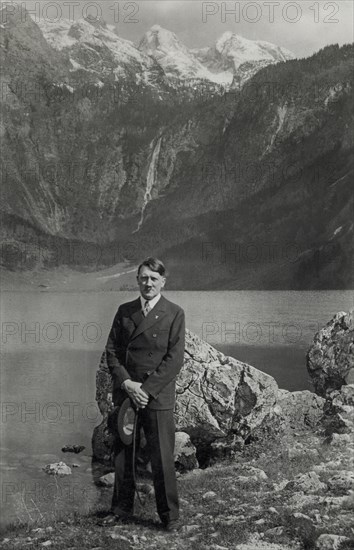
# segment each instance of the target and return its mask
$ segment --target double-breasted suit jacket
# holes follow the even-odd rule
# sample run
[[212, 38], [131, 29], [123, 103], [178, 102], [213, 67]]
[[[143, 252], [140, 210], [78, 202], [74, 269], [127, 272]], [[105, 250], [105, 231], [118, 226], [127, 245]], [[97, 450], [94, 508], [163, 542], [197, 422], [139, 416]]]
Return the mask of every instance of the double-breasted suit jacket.
[[147, 407], [154, 410], [165, 410], [174, 408], [175, 400], [175, 380], [183, 364], [185, 337], [185, 318], [183, 309], [161, 296], [154, 308], [144, 317], [141, 310], [141, 303], [140, 298], [121, 305], [116, 313], [106, 346], [107, 363], [110, 370], [113, 382], [113, 400], [116, 405], [120, 405], [127, 396], [126, 392], [120, 388], [122, 384], [128, 378], [142, 383], [142, 388], [151, 396]]

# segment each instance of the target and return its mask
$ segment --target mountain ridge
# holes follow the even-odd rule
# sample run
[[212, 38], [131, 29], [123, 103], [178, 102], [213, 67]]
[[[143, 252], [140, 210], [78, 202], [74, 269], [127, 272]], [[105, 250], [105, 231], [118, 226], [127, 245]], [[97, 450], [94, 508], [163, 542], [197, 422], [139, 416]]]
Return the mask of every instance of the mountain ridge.
[[[293, 54], [285, 49], [266, 42], [248, 40], [240, 37], [240, 50], [239, 54], [242, 58], [242, 62], [236, 63], [237, 49], [234, 44], [236, 35], [231, 33], [230, 43], [225, 57], [230, 56], [230, 51], [233, 47], [234, 67], [228, 62], [226, 70], [214, 66], [213, 71], [209, 71], [210, 60], [197, 55], [183, 44], [174, 33], [158, 25], [153, 25], [144, 35], [136, 46], [131, 41], [119, 37], [113, 25], [108, 25], [102, 20], [98, 21], [90, 18], [73, 21], [63, 19], [58, 23], [50, 23], [41, 19], [38, 24], [45, 38], [52, 47], [59, 50], [69, 49], [75, 49], [89, 45], [95, 47], [103, 45], [113, 51], [113, 55], [119, 67], [134, 60], [138, 64], [142, 78], [149, 80], [147, 74], [155, 62], [164, 71], [167, 78], [191, 80], [203, 80], [212, 85], [216, 84], [228, 88], [232, 83], [237, 70], [242, 63], [256, 63], [256, 68], [261, 61], [263, 66], [272, 63], [294, 58]], [[215, 50], [222, 37], [213, 46], [208, 48], [208, 52]], [[282, 56], [278, 55], [282, 50], [288, 52]], [[118, 71], [115, 77], [120, 77]]]
[[[155, 61], [151, 60], [155, 78], [153, 85], [137, 77], [133, 67], [126, 66], [126, 78], [116, 80], [109, 69], [98, 87], [96, 74], [81, 70], [71, 72], [70, 58], [49, 46], [33, 21], [19, 28], [11, 19], [1, 35], [2, 87], [6, 89], [1, 107], [3, 150], [2, 230], [5, 254], [3, 265], [13, 270], [67, 265], [90, 270], [115, 264], [118, 250], [123, 251], [120, 260], [131, 259], [129, 244], [134, 250], [134, 260], [149, 253], [162, 255], [174, 269], [176, 288], [350, 288], [353, 284], [348, 267], [351, 261], [353, 228], [350, 219], [352, 200], [350, 180], [353, 170], [352, 108], [353, 82], [351, 71], [352, 46], [329, 46], [308, 59], [288, 61], [263, 67], [239, 88], [222, 93], [211, 88], [171, 84]], [[296, 248], [296, 259], [279, 258], [271, 261], [260, 253], [267, 242], [275, 243], [284, 252], [291, 242]], [[256, 247], [257, 263], [244, 256], [232, 262], [223, 257], [223, 250], [233, 246], [246, 250], [248, 245]], [[73, 259], [69, 248], [78, 246], [93, 252]], [[111, 53], [102, 45], [97, 49], [113, 70]], [[203, 255], [203, 243], [211, 243], [208, 260]], [[35, 254], [36, 242], [40, 242], [41, 258], [39, 264]], [[55, 247], [67, 250], [60, 258]]]

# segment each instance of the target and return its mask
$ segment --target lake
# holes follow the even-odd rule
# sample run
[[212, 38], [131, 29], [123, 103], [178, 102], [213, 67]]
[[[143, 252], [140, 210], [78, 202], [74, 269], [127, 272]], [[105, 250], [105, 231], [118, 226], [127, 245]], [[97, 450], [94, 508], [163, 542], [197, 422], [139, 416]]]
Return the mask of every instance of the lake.
[[[91, 439], [93, 427], [100, 423], [100, 414], [95, 403], [95, 376], [98, 363], [118, 304], [138, 297], [136, 292], [45, 292], [3, 292], [1, 297], [2, 329], [1, 401], [2, 407], [1, 438], [1, 488], [2, 524], [19, 519], [23, 521], [63, 509], [85, 511], [101, 502], [103, 492], [92, 483], [91, 466]], [[282, 388], [293, 390], [311, 389], [306, 373], [306, 353], [315, 333], [339, 311], [347, 311], [354, 306], [354, 291], [323, 291], [305, 292], [283, 291], [231, 291], [195, 292], [165, 291], [166, 297], [182, 306], [185, 310], [187, 327], [219, 349], [272, 375]], [[78, 464], [73, 469], [73, 475], [57, 480], [41, 471], [44, 465], [61, 459], [69, 465]], [[62, 453], [63, 445], [75, 443], [86, 446], [85, 451], [79, 455]]]

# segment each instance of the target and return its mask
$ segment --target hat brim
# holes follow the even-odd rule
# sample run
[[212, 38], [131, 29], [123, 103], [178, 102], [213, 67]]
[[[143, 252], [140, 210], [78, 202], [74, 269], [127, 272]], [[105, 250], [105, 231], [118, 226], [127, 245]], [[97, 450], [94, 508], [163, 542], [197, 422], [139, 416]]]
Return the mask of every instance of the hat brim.
[[130, 445], [133, 443], [135, 418], [136, 412], [132, 405], [130, 398], [126, 398], [120, 407], [117, 418], [117, 428], [120, 439], [124, 445]]

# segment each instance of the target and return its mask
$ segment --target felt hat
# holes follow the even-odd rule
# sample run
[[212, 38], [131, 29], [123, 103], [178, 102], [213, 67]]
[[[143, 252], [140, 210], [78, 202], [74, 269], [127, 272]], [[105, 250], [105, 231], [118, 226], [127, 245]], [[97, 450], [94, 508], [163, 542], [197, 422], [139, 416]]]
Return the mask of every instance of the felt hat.
[[134, 427], [135, 421], [136, 410], [134, 409], [130, 398], [126, 398], [120, 407], [118, 412], [117, 419], [117, 428], [119, 437], [123, 444], [127, 445], [131, 445], [133, 442]]

